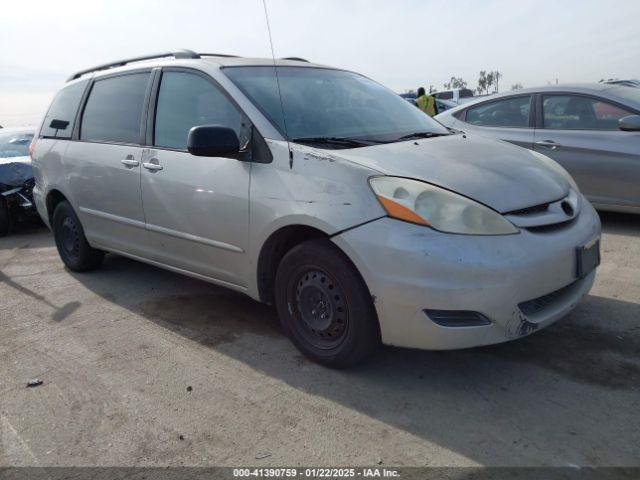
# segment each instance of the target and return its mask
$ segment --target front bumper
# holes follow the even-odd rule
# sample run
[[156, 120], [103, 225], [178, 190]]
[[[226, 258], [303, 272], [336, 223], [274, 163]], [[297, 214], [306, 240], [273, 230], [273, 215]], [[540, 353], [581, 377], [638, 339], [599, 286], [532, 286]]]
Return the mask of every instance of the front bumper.
[[[581, 212], [571, 224], [555, 230], [536, 233], [523, 229], [519, 234], [502, 236], [474, 236], [446, 234], [424, 227], [388, 218], [380, 219], [335, 236], [332, 240], [349, 256], [361, 273], [374, 299], [380, 323], [383, 344], [438, 350], [465, 348], [502, 342], [532, 333], [551, 324], [568, 313], [590, 289], [595, 277], [595, 270], [582, 279], [576, 279], [576, 248], [600, 236], [600, 220], [591, 205], [583, 199]], [[491, 321], [490, 325], [449, 327], [437, 324], [425, 314], [424, 309], [474, 311], [482, 314]]]

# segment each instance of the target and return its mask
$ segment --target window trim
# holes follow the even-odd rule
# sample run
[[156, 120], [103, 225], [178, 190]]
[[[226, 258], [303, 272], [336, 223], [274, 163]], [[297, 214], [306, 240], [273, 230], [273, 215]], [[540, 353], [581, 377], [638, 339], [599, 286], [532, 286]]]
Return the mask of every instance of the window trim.
[[[457, 112], [457, 119], [471, 126], [482, 128], [497, 128], [520, 129], [530, 129], [534, 128], [536, 115], [536, 102], [534, 102], [535, 94], [533, 93], [523, 93], [521, 94], [517, 94], [491, 99], [477, 103], [463, 109], [459, 112]], [[479, 125], [467, 122], [467, 114], [469, 110], [495, 103], [503, 101], [511, 100], [522, 97], [528, 97], [530, 98], [528, 125], [526, 126], [512, 126], [490, 125]]]
[[536, 111], [535, 124], [535, 129], [554, 131], [588, 131], [611, 132], [620, 131], [619, 129], [609, 130], [611, 129], [583, 128], [570, 129], [566, 128], [548, 128], [544, 127], [544, 117], [543, 104], [545, 96], [573, 96], [584, 97], [593, 100], [609, 104], [626, 111], [633, 115], [640, 114], [640, 112], [621, 103], [610, 99], [592, 94], [577, 92], [565, 91], [557, 90], [559, 91], [542, 92], [538, 92], [536, 102], [537, 107]]
[[[154, 69], [150, 67], [109, 74], [91, 78], [88, 88], [85, 90], [85, 94], [82, 99], [81, 106], [78, 114], [77, 131], [75, 127], [73, 133], [78, 137], [71, 137], [76, 141], [84, 143], [88, 143], [114, 145], [140, 147], [144, 146], [144, 128], [146, 119], [145, 114], [145, 107], [148, 103], [149, 95], [151, 91]], [[80, 138], [86, 107], [95, 83], [107, 79], [136, 74], [149, 73], [149, 77], [145, 88], [143, 105], [139, 125], [138, 143], [120, 142], [84, 139]]]

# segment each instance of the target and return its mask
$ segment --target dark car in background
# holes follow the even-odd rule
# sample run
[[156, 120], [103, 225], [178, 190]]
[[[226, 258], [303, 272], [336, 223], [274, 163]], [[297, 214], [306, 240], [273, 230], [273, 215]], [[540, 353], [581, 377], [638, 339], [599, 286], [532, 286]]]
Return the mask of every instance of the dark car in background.
[[34, 178], [28, 149], [34, 135], [34, 130], [27, 128], [2, 128], [0, 132], [0, 237], [8, 234], [12, 226], [23, 221], [38, 218], [37, 213], [33, 205], [32, 194]]
[[519, 90], [483, 98], [440, 114], [435, 118], [443, 124], [469, 133], [506, 141], [538, 152], [555, 160], [571, 174], [583, 194], [600, 210], [640, 213], [640, 88], [607, 84], [582, 84], [578, 85], [557, 85]]

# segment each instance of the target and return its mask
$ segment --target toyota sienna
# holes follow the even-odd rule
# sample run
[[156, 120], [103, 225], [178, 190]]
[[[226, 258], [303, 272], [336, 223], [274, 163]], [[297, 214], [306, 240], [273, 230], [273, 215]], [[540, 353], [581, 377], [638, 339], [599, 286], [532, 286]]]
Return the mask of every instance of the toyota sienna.
[[285, 331], [304, 355], [331, 367], [349, 367], [383, 344], [428, 349], [458, 349], [501, 342], [521, 337], [547, 326], [566, 315], [591, 288], [599, 260], [600, 220], [565, 170], [541, 153], [445, 128], [387, 88], [357, 73], [310, 63], [302, 59], [256, 59], [181, 51], [120, 61], [75, 73], [54, 99], [30, 148], [35, 172], [34, 198], [39, 214], [53, 232], [57, 248], [66, 268], [79, 272], [98, 268], [108, 251], [239, 291], [276, 307]]

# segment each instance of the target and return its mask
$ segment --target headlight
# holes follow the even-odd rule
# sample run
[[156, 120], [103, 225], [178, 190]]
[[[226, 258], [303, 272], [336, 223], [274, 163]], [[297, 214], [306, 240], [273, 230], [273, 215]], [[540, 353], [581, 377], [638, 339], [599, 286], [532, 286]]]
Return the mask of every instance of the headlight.
[[396, 177], [373, 177], [368, 180], [374, 192], [383, 207], [391, 217], [418, 224], [429, 226], [437, 230], [448, 233], [482, 235], [502, 235], [518, 233], [517, 228], [498, 213], [485, 206], [467, 198], [449, 191], [420, 181]]
[[535, 151], [530, 151], [533, 155], [544, 163], [544, 164], [567, 180], [571, 187], [573, 189], [577, 192], [579, 192], [579, 189], [575, 181], [567, 171], [560, 165], [552, 159], [545, 155]]

